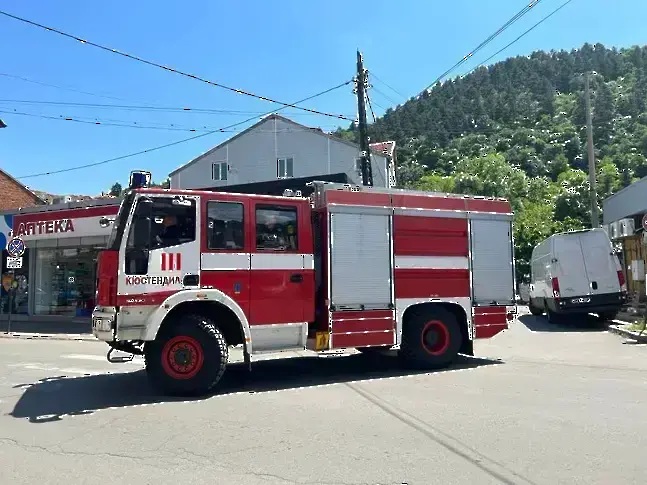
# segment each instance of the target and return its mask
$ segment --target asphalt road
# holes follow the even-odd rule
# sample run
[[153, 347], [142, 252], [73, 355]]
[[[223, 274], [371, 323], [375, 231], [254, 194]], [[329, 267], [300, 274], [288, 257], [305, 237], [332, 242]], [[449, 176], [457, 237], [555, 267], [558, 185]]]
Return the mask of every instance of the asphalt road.
[[388, 484], [587, 484], [644, 484], [647, 473], [647, 346], [629, 344], [591, 323], [561, 327], [550, 327], [543, 318], [525, 315], [505, 333], [476, 345], [477, 359], [465, 359], [449, 371], [413, 374], [401, 371], [389, 360], [358, 355], [270, 360], [257, 364], [251, 377], [233, 366], [219, 394], [190, 402], [155, 397], [149, 388], [140, 362], [112, 365], [104, 361], [105, 346], [97, 342], [49, 341], [0, 339], [0, 459], [4, 483], [15, 485], [135, 483], [146, 484]]

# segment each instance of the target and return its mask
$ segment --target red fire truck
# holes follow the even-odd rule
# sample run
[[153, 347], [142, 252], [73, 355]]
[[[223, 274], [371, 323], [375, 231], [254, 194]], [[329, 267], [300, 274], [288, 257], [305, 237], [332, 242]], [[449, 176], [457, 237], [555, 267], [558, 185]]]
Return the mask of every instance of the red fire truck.
[[202, 394], [215, 386], [224, 373], [231, 346], [242, 346], [247, 365], [259, 353], [301, 349], [320, 351], [355, 348], [365, 352], [383, 349], [395, 350], [406, 364], [419, 368], [439, 368], [451, 364], [459, 353], [473, 355], [473, 339], [491, 337], [506, 329], [516, 310], [511, 205], [503, 199], [313, 182], [309, 198], [296, 195], [272, 196], [186, 190], [173, 190], [145, 187], [150, 173], [132, 173], [130, 187], [114, 220], [102, 219], [102, 225], [113, 225], [108, 247], [100, 253], [98, 261], [97, 305], [92, 316], [93, 335], [109, 344], [108, 361], [113, 350], [144, 356], [147, 373], [154, 387], [167, 394]]

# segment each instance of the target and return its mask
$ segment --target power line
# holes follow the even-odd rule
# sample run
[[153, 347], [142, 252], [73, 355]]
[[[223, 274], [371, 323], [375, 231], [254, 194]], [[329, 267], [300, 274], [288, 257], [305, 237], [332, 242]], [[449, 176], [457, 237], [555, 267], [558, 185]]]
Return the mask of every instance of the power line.
[[373, 121], [374, 122], [376, 122], [376, 117], [371, 104], [371, 101], [369, 97], [368, 92], [366, 92], [366, 99], [368, 103], [372, 115]]
[[48, 87], [56, 88], [62, 90], [98, 97], [122, 101], [130, 101], [125, 99], [112, 96], [104, 95], [72, 88], [62, 86], [43, 82], [12, 74], [0, 72], [0, 76], [11, 78], [23, 81]]
[[[134, 111], [151, 111], [184, 112], [190, 112], [206, 114], [231, 115], [245, 115], [256, 114], [260, 115], [264, 113], [263, 111], [237, 110], [232, 110], [205, 108], [177, 107], [144, 105], [129, 105], [107, 104], [96, 103], [68, 102], [41, 100], [28, 100], [0, 99], [0, 103], [17, 104], [26, 104], [49, 105], [74, 107], [83, 108], [115, 109]], [[289, 116], [304, 115], [314, 115], [311, 113], [296, 113], [290, 112]]]
[[500, 54], [518, 41], [533, 30], [551, 17], [572, 2], [574, 0], [567, 0], [561, 5], [555, 9], [549, 14], [544, 17], [539, 21], [508, 44], [489, 57], [483, 61], [476, 67], [469, 72], [473, 72], [486, 64], [492, 59]]
[[[17, 177], [19, 179], [33, 178], [43, 176], [69, 172], [98, 166], [125, 159], [178, 145], [210, 135], [219, 132], [224, 131], [257, 119], [256, 115], [240, 122], [229, 125], [218, 130], [211, 131], [173, 142], [127, 154], [101, 161], [48, 172], [44, 172]], [[350, 80], [321, 92], [303, 99], [295, 102], [291, 106], [305, 102], [321, 96], [354, 82]], [[265, 113], [264, 116], [268, 116], [289, 106], [287, 106]]]
[[407, 98], [408, 100], [407, 96], [406, 96], [394, 88], [392, 87], [384, 81], [379, 78], [373, 71], [369, 71], [369, 74], [379, 82], [388, 88], [396, 94], [400, 96], [406, 100]]
[[[159, 123], [108, 119], [103, 119], [95, 118], [89, 119], [75, 118], [65, 115], [54, 116], [16, 111], [10, 111], [0, 110], [0, 113], [39, 118], [43, 119], [59, 121], [64, 121], [101, 126], [106, 126], [145, 129], [150, 129], [172, 131], [197, 132], [213, 131], [228, 132], [233, 132], [238, 130], [222, 130], [218, 128], [204, 126], [197, 128], [190, 128], [185, 126], [172, 124], [168, 125]], [[297, 130], [278, 130], [281, 131], [297, 131], [316, 130], [319, 128], [307, 127]], [[275, 130], [270, 131], [275, 132]]]
[[13, 19], [60, 35], [97, 48], [118, 55], [171, 72], [214, 86], [231, 91], [235, 93], [252, 97], [287, 107], [292, 107], [301, 110], [324, 116], [351, 121], [355, 120], [341, 115], [328, 113], [316, 110], [296, 106], [293, 104], [286, 103], [263, 96], [257, 95], [247, 91], [235, 88], [211, 81], [196, 75], [191, 74], [133, 55], [113, 49], [91, 41], [86, 40], [71, 34], [62, 31], [9, 13], [1, 10], [0, 14]]
[[476, 53], [488, 44], [513, 24], [528, 13], [532, 8], [538, 4], [541, 0], [531, 0], [529, 4], [528, 4], [510, 19], [501, 27], [459, 61], [439, 76], [431, 84], [427, 86], [424, 91], [428, 90], [441, 80], [448, 74], [469, 60]]

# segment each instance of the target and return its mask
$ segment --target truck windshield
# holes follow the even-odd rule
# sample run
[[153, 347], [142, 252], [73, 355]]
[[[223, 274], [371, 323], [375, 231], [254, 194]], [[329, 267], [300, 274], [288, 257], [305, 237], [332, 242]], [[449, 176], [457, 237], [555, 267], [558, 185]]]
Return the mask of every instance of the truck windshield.
[[130, 191], [125, 196], [120, 206], [117, 216], [114, 221], [108, 243], [107, 248], [113, 250], [119, 250], [122, 241], [127, 220], [133, 204], [134, 196], [134, 192]]

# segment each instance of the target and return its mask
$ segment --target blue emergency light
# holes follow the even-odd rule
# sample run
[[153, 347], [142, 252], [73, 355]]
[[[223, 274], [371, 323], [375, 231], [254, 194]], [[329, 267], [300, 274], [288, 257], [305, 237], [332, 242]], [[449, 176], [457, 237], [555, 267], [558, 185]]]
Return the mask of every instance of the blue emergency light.
[[151, 173], [146, 171], [132, 171], [130, 175], [129, 186], [130, 189], [134, 189], [146, 187], [150, 184], [151, 180]]

